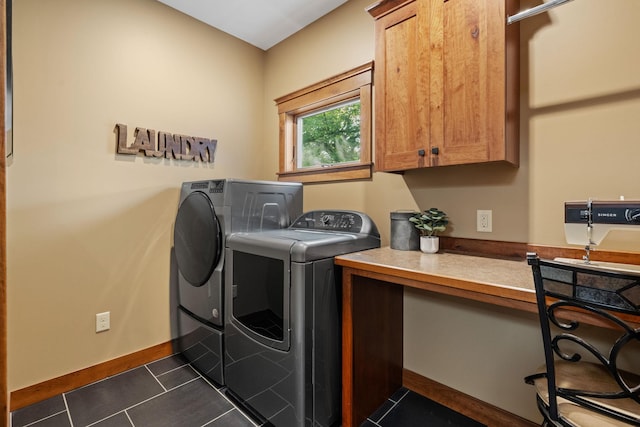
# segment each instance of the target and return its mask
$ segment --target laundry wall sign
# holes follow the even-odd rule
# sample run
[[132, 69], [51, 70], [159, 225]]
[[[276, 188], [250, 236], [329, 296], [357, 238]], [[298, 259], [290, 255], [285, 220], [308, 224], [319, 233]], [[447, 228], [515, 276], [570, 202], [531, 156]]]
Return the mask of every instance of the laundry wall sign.
[[205, 138], [175, 134], [161, 131], [157, 132], [155, 130], [137, 127], [134, 132], [134, 140], [132, 144], [128, 146], [128, 139], [127, 125], [123, 124], [116, 124], [115, 129], [117, 144], [117, 153], [121, 154], [136, 155], [141, 152], [147, 157], [161, 158], [181, 160], [199, 161], [213, 163], [214, 161], [217, 144], [217, 140]]

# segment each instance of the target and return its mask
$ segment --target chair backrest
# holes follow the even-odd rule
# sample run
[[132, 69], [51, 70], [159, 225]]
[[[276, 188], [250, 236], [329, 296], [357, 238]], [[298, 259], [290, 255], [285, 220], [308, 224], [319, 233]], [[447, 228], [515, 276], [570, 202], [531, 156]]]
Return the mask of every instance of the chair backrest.
[[[569, 400], [577, 404], [636, 425], [639, 419], [612, 410], [606, 405], [599, 404], [592, 398], [617, 399], [631, 399], [640, 404], [640, 383], [630, 383], [629, 374], [619, 368], [619, 357], [628, 349], [640, 343], [640, 274], [629, 273], [592, 267], [587, 264], [572, 264], [540, 259], [535, 253], [528, 253], [527, 260], [532, 267], [544, 347], [549, 400], [549, 415], [552, 420], [558, 420], [557, 403], [558, 397]], [[618, 386], [616, 391], [601, 392], [597, 390], [580, 390], [557, 387], [555, 361], [561, 359], [572, 362], [578, 362], [587, 356], [607, 370]], [[606, 326], [619, 332], [605, 349], [600, 341], [597, 346], [581, 334], [580, 322]], [[636, 360], [631, 370], [637, 372], [640, 368], [640, 360]]]

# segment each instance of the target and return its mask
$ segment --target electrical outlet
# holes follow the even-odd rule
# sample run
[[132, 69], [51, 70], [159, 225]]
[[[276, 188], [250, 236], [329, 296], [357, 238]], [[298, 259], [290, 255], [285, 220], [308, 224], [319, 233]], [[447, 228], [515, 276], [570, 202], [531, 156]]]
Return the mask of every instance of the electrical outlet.
[[101, 313], [97, 313], [96, 316], [96, 332], [101, 332], [106, 331], [110, 329], [110, 312], [105, 312]]
[[492, 232], [492, 210], [477, 210], [477, 232]]

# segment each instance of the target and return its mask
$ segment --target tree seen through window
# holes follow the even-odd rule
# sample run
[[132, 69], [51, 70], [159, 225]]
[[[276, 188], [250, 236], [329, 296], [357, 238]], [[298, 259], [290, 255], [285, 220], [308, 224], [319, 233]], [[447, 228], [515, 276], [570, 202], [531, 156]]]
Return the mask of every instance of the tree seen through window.
[[302, 116], [298, 118], [298, 151], [303, 155], [298, 155], [298, 167], [318, 167], [360, 161], [360, 155], [361, 132], [360, 121], [360, 100], [355, 100], [332, 108]]

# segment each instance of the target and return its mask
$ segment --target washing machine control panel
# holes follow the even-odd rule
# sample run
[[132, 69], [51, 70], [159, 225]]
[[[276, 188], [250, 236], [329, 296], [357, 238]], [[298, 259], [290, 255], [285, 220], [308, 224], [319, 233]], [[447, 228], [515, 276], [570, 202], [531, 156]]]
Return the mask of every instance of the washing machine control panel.
[[225, 184], [225, 180], [212, 180], [211, 182], [210, 180], [210, 185], [209, 192], [212, 193], [223, 193], [224, 191]]
[[365, 231], [366, 225], [364, 216], [358, 212], [350, 211], [339, 211], [327, 210], [325, 211], [314, 211], [308, 212], [299, 217], [291, 226], [292, 229], [304, 229], [328, 231], [338, 231], [354, 233], [361, 233]]

